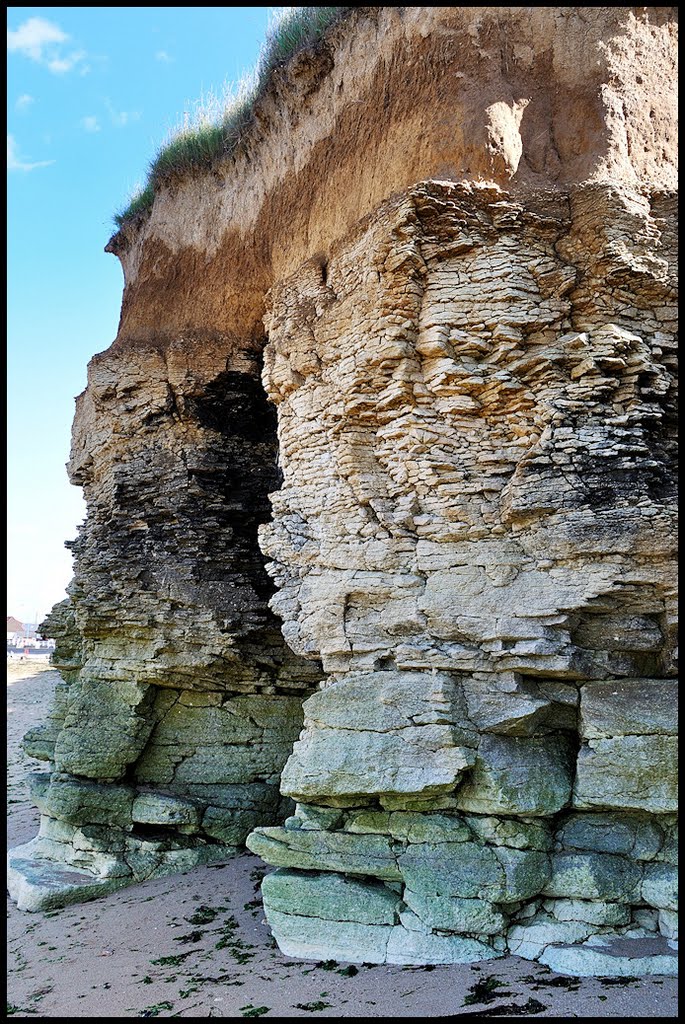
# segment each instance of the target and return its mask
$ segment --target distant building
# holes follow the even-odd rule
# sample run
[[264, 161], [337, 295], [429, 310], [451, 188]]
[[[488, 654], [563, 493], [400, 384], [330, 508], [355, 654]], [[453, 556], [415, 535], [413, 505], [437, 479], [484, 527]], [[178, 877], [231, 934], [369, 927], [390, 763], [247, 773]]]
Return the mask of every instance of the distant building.
[[15, 646], [19, 646], [23, 642], [25, 635], [23, 623], [12, 616], [7, 616], [7, 643]]
[[35, 649], [50, 650], [54, 649], [55, 645], [55, 639], [47, 639], [38, 638], [36, 633], [37, 628], [35, 624], [22, 623], [13, 616], [7, 616], [7, 647], [19, 647]]

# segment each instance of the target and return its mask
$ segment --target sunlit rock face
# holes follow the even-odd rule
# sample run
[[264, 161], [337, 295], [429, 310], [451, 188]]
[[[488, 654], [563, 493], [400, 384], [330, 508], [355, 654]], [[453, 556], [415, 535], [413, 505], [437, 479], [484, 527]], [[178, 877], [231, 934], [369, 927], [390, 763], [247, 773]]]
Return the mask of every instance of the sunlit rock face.
[[[279, 592], [272, 600], [290, 647], [304, 657], [321, 658], [326, 675], [321, 691], [304, 702], [305, 727], [283, 771], [280, 790], [299, 804], [284, 828], [257, 829], [247, 845], [280, 869], [264, 886], [266, 912], [283, 952], [395, 963], [447, 963], [510, 951], [535, 958], [557, 945], [636, 931], [635, 912], [657, 927], [674, 874], [669, 846], [676, 803], [675, 774], [674, 390], [675, 324], [670, 200], [598, 183], [525, 200], [491, 186], [426, 181], [387, 206], [322, 266], [310, 262], [272, 290], [263, 383], [278, 409], [283, 482], [260, 538]], [[326, 884], [345, 907], [319, 897]], [[386, 920], [389, 898], [399, 901], [393, 920]]]
[[379, 8], [355, 8], [319, 45], [279, 71], [256, 105], [252, 135], [212, 173], [183, 174], [158, 190], [149, 217], [125, 224], [106, 246], [121, 259], [125, 284], [118, 338], [90, 363], [87, 390], [78, 398], [69, 473], [85, 494], [89, 514], [76, 542], [71, 598], [49, 617], [63, 683], [48, 722], [26, 738], [26, 750], [44, 764], [31, 785], [43, 818], [39, 838], [11, 854], [11, 890], [21, 907], [39, 909], [229, 855], [245, 844], [275, 868], [262, 886], [266, 917], [283, 952], [298, 957], [403, 964], [450, 964], [516, 954], [574, 974], [671, 973], [676, 934], [675, 656], [676, 119], [675, 8]]

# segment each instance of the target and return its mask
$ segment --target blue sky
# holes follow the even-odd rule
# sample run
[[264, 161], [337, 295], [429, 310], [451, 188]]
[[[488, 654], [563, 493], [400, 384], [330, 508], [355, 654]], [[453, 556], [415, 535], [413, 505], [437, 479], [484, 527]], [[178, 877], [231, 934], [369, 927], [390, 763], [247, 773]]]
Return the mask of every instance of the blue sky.
[[117, 258], [102, 251], [114, 229], [112, 215], [124, 206], [136, 185], [144, 181], [147, 165], [167, 135], [204, 94], [221, 90], [255, 65], [273, 7], [153, 8], [9, 7], [8, 20], [8, 595], [7, 612], [26, 622], [45, 615], [54, 602], [62, 599], [71, 574], [71, 557], [63, 546], [86, 515], [80, 490], [67, 483], [66, 470], [75, 397], [85, 387], [87, 360], [110, 345], [116, 335], [123, 280]]

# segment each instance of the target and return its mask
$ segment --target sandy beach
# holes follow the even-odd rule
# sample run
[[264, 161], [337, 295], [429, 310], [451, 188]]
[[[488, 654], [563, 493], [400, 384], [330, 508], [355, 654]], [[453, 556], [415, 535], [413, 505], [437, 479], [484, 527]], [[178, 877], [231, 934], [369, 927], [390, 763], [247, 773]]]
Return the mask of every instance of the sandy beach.
[[[23, 1017], [420, 1017], [493, 1016], [583, 1017], [675, 1017], [676, 1013], [676, 979], [578, 979], [559, 976], [542, 966], [514, 957], [466, 966], [412, 968], [303, 962], [284, 957], [277, 949], [264, 922], [258, 886], [266, 867], [255, 857], [246, 853], [230, 862], [140, 884], [99, 900], [44, 914], [24, 914], [8, 901], [8, 1015]], [[45, 716], [58, 675], [46, 666], [24, 661], [8, 662], [8, 844], [26, 843], [37, 831], [38, 813], [28, 799], [26, 774], [39, 765], [25, 756], [19, 746], [22, 734]]]

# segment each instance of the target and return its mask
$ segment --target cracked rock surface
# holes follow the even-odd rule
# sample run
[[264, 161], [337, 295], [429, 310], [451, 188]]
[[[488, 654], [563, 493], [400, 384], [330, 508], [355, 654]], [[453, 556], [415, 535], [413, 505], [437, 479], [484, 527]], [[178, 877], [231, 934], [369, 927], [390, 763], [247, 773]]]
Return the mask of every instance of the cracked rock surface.
[[[69, 598], [48, 619], [64, 681], [48, 722], [26, 736], [26, 750], [45, 765], [32, 787], [43, 818], [39, 837], [11, 854], [14, 893], [30, 909], [159, 874], [225, 858], [244, 843], [276, 869], [263, 883], [265, 914], [281, 949], [290, 956], [414, 965], [464, 963], [514, 953], [575, 974], [672, 973], [676, 935], [675, 730], [677, 692], [676, 479], [676, 203], [671, 76], [675, 41], [673, 8], [360, 8], [311, 56], [281, 71], [259, 107], [254, 136], [220, 174], [191, 176], [160, 190], [148, 219], [126, 225], [107, 245], [123, 262], [125, 289], [118, 339], [90, 363], [88, 388], [78, 400], [69, 472], [88, 498], [88, 518], [73, 546], [76, 571]], [[28, 865], [65, 876], [43, 892], [26, 884]]]
[[[271, 904], [276, 880], [264, 890], [266, 915], [283, 950], [343, 956], [329, 911], [306, 909], [324, 871], [382, 881], [403, 899], [393, 927], [367, 924], [355, 941], [372, 962], [407, 962], [393, 957], [482, 957], [478, 944], [536, 959], [548, 950], [630, 934], [669, 934], [655, 912], [670, 909], [665, 844], [676, 811], [674, 639], [675, 635], [673, 422], [675, 385], [672, 259], [653, 212], [662, 202], [604, 182], [572, 189], [543, 211], [493, 186], [425, 182], [390, 204], [329, 260], [324, 282], [316, 265], [306, 265], [272, 290], [263, 382], [278, 408], [284, 480], [260, 539], [279, 589], [271, 605], [283, 616], [289, 645], [304, 657], [321, 657], [327, 680], [304, 704], [305, 725], [282, 774], [281, 791], [299, 801], [297, 813], [280, 829], [256, 829], [247, 845], [288, 877]], [[649, 275], [635, 249], [636, 217], [655, 246]], [[311, 807], [341, 809], [344, 816], [304, 827]], [[591, 223], [596, 234], [591, 249], [584, 244]], [[648, 929], [634, 925], [649, 907]]]

